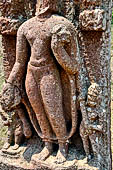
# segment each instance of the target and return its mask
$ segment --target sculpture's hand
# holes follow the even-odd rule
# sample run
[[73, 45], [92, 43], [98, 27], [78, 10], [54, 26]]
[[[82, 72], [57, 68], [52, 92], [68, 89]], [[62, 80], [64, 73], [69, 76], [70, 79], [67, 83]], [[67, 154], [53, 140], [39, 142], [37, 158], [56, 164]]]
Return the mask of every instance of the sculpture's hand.
[[5, 83], [2, 90], [1, 98], [0, 102], [3, 110], [7, 111], [13, 109], [11, 108], [15, 108], [18, 104], [19, 105], [21, 101], [21, 96], [20, 91], [17, 86], [15, 86], [9, 83]]
[[[69, 74], [76, 74], [78, 72], [79, 60], [79, 52], [77, 38], [77, 32], [73, 26], [74, 25], [70, 25], [71, 29], [67, 27], [69, 25], [59, 24], [55, 26], [52, 31], [51, 48], [54, 55], [57, 61], [65, 71]], [[72, 35], [72, 31], [73, 29], [73, 33]], [[70, 52], [71, 50], [71, 54]], [[70, 47], [71, 46], [73, 47]]]
[[93, 82], [89, 88], [88, 87], [88, 92], [87, 105], [91, 107], [94, 107], [98, 104], [99, 100], [98, 99], [100, 98], [98, 98], [100, 94], [101, 90], [101, 89], [98, 84], [94, 83]]

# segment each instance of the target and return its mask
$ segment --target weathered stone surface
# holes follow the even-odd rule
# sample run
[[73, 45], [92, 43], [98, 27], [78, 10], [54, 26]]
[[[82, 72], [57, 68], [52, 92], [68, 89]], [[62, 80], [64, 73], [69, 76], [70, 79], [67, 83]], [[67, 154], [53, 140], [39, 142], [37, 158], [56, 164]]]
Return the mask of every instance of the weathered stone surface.
[[12, 19], [8, 18], [0, 17], [0, 32], [3, 36], [4, 34], [7, 35], [16, 35], [17, 30], [19, 27], [23, 22], [24, 21], [20, 21], [16, 19]]
[[[7, 102], [7, 95], [12, 96], [6, 104], [7, 104], [6, 110], [11, 110], [15, 105], [15, 95], [18, 101], [18, 91], [16, 91], [16, 94], [10, 94], [9, 88], [10, 89], [18, 87], [18, 89], [22, 86], [22, 82], [25, 72], [28, 50], [27, 43], [28, 41], [31, 48], [31, 54], [29, 63], [27, 63], [27, 74], [25, 84], [26, 92], [29, 100], [34, 112], [38, 124], [39, 124], [41, 131], [37, 129], [35, 124], [32, 119], [31, 120], [34, 127], [37, 131], [39, 135], [45, 143], [45, 147], [40, 154], [36, 154], [32, 156], [32, 160], [45, 160], [53, 152], [52, 145], [55, 141], [59, 143], [59, 150], [56, 158], [56, 162], [62, 162], [66, 161], [67, 149], [67, 140], [70, 139], [75, 132], [77, 127], [77, 117], [76, 98], [81, 103], [80, 107], [82, 110], [82, 114], [86, 115], [85, 106], [86, 91], [84, 88], [85, 84], [82, 78], [81, 64], [80, 59], [77, 38], [77, 34], [75, 28], [72, 23], [63, 17], [56, 15], [52, 13], [57, 11], [57, 2], [46, 1], [48, 2], [40, 2], [37, 7], [37, 11], [36, 16], [24, 23], [19, 29], [17, 35], [17, 42], [16, 61], [7, 82], [6, 83], [3, 88], [2, 95], [6, 97], [1, 99], [2, 110], [4, 107], [5, 99]], [[62, 93], [61, 83], [59, 71], [60, 71], [57, 65], [58, 63], [64, 70], [67, 75], [70, 85], [70, 91], [71, 108], [69, 120], [66, 120], [66, 114], [67, 110], [63, 114]], [[67, 129], [67, 121], [71, 122], [72, 118], [72, 127], [68, 133]], [[30, 117], [31, 118], [33, 113], [28, 112]], [[77, 83], [77, 88], [76, 90], [75, 83]], [[13, 87], [9, 87], [10, 84]], [[77, 89], [78, 91], [78, 97], [77, 94]], [[85, 115], [84, 118], [85, 121]]]
[[86, 9], [86, 8], [89, 9], [94, 9], [96, 7], [100, 7], [102, 4], [102, 0], [80, 0], [79, 3], [80, 1], [81, 8]]
[[[71, 113], [73, 113], [72, 130], [73, 128], [72, 135], [76, 128], [79, 134], [80, 123], [81, 127], [80, 133], [83, 141], [83, 147], [80, 139], [81, 146], [77, 146], [81, 151], [84, 147], [88, 159], [90, 159], [93, 153], [94, 158], [86, 164], [80, 162], [80, 164], [76, 163], [77, 169], [88, 169], [88, 164], [93, 163], [93, 166], [97, 165], [97, 169], [107, 170], [111, 170], [110, 130], [110, 23], [112, 2], [109, 0], [105, 1], [97, 0], [69, 1], [63, 1], [58, 7], [59, 11], [75, 24], [76, 28], [67, 20], [54, 14], [51, 18], [51, 13], [45, 12], [48, 8], [48, 3], [49, 2], [49, 8], [56, 10], [55, 1], [45, 1], [37, 1], [37, 10], [36, 17], [28, 21], [19, 28], [17, 44], [18, 49], [17, 56], [21, 53], [23, 57], [22, 62], [18, 60], [23, 66], [23, 60], [25, 63], [25, 54], [27, 50], [30, 58], [30, 63], [27, 69], [26, 89], [29, 100], [24, 95], [25, 100], [21, 99], [28, 111], [31, 121], [33, 124], [35, 119], [35, 130], [40, 134], [37, 130], [37, 124], [36, 120], [40, 121], [40, 127], [43, 134], [47, 132], [49, 125], [43, 125], [41, 117], [36, 114], [37, 113], [36, 109], [41, 110], [46, 110], [45, 114], [51, 125], [50, 132], [51, 130], [55, 133], [54, 124], [55, 126], [55, 120], [50, 120], [50, 113], [51, 109], [58, 123], [57, 128], [59, 133], [56, 133], [56, 137], [60, 134], [60, 130], [62, 131], [62, 135], [67, 141], [65, 127], [66, 125], [69, 132], [71, 128]], [[11, 28], [9, 23], [5, 28], [3, 23], [0, 30], [9, 29], [4, 32], [3, 39], [6, 56], [4, 59], [4, 65], [6, 69], [6, 77], [9, 77], [8, 82], [21, 89], [21, 79], [24, 83], [26, 72], [23, 77], [21, 75], [24, 71], [23, 67], [17, 76], [15, 75], [18, 71], [18, 66], [11, 72], [13, 76], [9, 75], [10, 72], [15, 59], [15, 43], [16, 37], [12, 36], [11, 37], [13, 44], [13, 48], [11, 47], [12, 45], [5, 34], [11, 34]], [[43, 57], [48, 56], [54, 59], [51, 68], [48, 64], [52, 62], [49, 59], [47, 63], [43, 61], [41, 65], [33, 60], [38, 58], [34, 58], [37, 54]], [[13, 3], [6, 7], [11, 14], [9, 18], [6, 11], [7, 23], [5, 19], [5, 24], [10, 22], [14, 18], [18, 20], [16, 13], [20, 14], [20, 9], [15, 12], [10, 12], [9, 7], [14, 8], [14, 3]], [[50, 83], [52, 79], [44, 79], [43, 83], [39, 84], [44, 74], [46, 76], [50, 74], [55, 75], [54, 81], [56, 83]], [[75, 144], [79, 137], [74, 133], [75, 138], [69, 138], [74, 147], [73, 151], [77, 154], [75, 150]], [[41, 99], [37, 104], [36, 102], [39, 96], [35, 98], [36, 94], [39, 94], [37, 87], [41, 90]], [[25, 11], [22, 7], [22, 23], [24, 19], [28, 19]], [[25, 44], [26, 40], [22, 37], [25, 36], [31, 47], [31, 52], [29, 47], [25, 48]], [[45, 144], [46, 148], [51, 152], [51, 144]], [[42, 42], [39, 38], [33, 47], [32, 46], [37, 36], [42, 38]], [[48, 67], [47, 71], [44, 67], [43, 71], [37, 69], [45, 65]], [[62, 153], [62, 149], [67, 150], [67, 144], [60, 147]], [[33, 155], [33, 161], [38, 163], [37, 156]], [[46, 54], [47, 48], [51, 49], [51, 55]], [[55, 116], [56, 109], [60, 110], [59, 115]], [[49, 152], [45, 150], [41, 157], [45, 156]], [[62, 95], [62, 99], [60, 101], [61, 105], [57, 103]], [[63, 107], [64, 115], [59, 108]], [[42, 13], [41, 17], [37, 16], [41, 11]], [[44, 106], [38, 106], [41, 101]], [[5, 12], [2, 11], [2, 17], [4, 17]], [[34, 78], [37, 85], [33, 84]], [[20, 6], [18, 3], [18, 9], [22, 5], [22, 1]], [[46, 137], [47, 143], [50, 138]], [[56, 88], [60, 89], [55, 93]], [[34, 110], [34, 113], [31, 107], [31, 103]], [[45, 162], [41, 168], [42, 170], [44, 167]], [[89, 147], [91, 142], [92, 149]], [[12, 31], [14, 36], [16, 32]], [[60, 75], [60, 79], [58, 78], [58, 74]], [[52, 140], [54, 136], [52, 132]], [[73, 147], [69, 143], [70, 148]], [[60, 168], [64, 168], [62, 164]], [[6, 45], [6, 42], [11, 45]], [[61, 137], [58, 143], [60, 144]], [[60, 121], [58, 118], [60, 114]], [[0, 18], [4, 21], [4, 18]], [[5, 48], [8, 46], [11, 48]], [[12, 53], [10, 49], [13, 49]], [[56, 67], [53, 67], [54, 63]], [[58, 69], [58, 72], [54, 70]], [[51, 90], [54, 88], [55, 86], [55, 90]], [[54, 97], [50, 97], [53, 95], [54, 93]], [[70, 59], [71, 55], [72, 62]], [[12, 56], [14, 56], [12, 61]], [[50, 107], [48, 107], [50, 102]], [[44, 126], [44, 131], [42, 130]], [[29, 12], [28, 16], [30, 16]], [[38, 47], [40, 47], [41, 51]], [[68, 57], [66, 57], [68, 53]], [[64, 143], [64, 139], [62, 138]]]
[[84, 10], [81, 14], [80, 12], [79, 22], [81, 30], [92, 31], [105, 31], [107, 25], [106, 24], [106, 18], [104, 10], [96, 9], [94, 10]]
[[35, 6], [36, 2], [35, 0], [31, 1], [26, 0], [18, 1], [14, 0], [8, 1], [3, 1], [1, 0], [0, 3], [0, 13], [1, 11], [0, 20], [0, 32], [2, 35], [2, 45], [4, 50], [3, 51], [3, 63], [4, 67], [5, 79], [7, 79], [13, 66], [14, 65], [16, 52], [15, 53], [16, 41], [16, 34], [18, 29], [20, 25], [28, 19], [35, 15]]
[[[18, 1], [12, 0], [14, 1], [0, 1], [0, 13], [1, 11], [0, 18], [0, 32], [2, 35], [3, 58], [4, 73], [5, 79], [6, 81], [8, 78], [10, 73], [15, 62], [16, 48], [16, 34], [17, 30], [22, 23], [26, 20], [33, 16], [35, 13], [35, 1], [26, 1], [28, 0], [22, 1]], [[5, 126], [8, 126], [8, 131], [7, 133], [8, 137], [6, 143], [7, 144], [3, 146], [7, 149], [10, 145], [7, 143], [12, 143], [12, 141], [14, 141], [16, 145], [15, 144], [15, 148], [18, 148], [18, 146], [22, 141], [24, 135], [28, 139], [31, 135], [32, 134], [28, 120], [26, 119], [26, 115], [24, 114], [25, 110], [21, 104], [20, 104], [18, 109], [6, 113], [5, 116], [2, 113], [2, 117], [4, 121], [6, 118], [11, 119], [12, 117], [13, 121], [9, 123], [6, 121], [4, 122]], [[8, 101], [5, 100], [4, 105], [5, 103], [9, 104], [8, 103], [10, 104], [10, 100]], [[8, 91], [6, 91], [11, 94], [13, 93]], [[15, 101], [15, 105], [17, 103], [16, 99]], [[16, 90], [15, 88], [14, 92]], [[16, 120], [16, 121], [14, 120], [15, 118]], [[21, 123], [23, 122], [24, 124]]]
[[[104, 128], [104, 132], [102, 136], [100, 134], [100, 138], [98, 142], [99, 148], [98, 157], [99, 155], [98, 159], [100, 163], [102, 168], [109, 169], [111, 168], [110, 163], [111, 162], [109, 158], [109, 153], [111, 153], [110, 146], [110, 142], [109, 144], [110, 138], [110, 131], [108, 130], [110, 127], [110, 42], [110, 28], [111, 22], [107, 20], [106, 19], [107, 23], [106, 31], [105, 31], [101, 33], [94, 31], [81, 31], [80, 35], [79, 35], [81, 40], [80, 41], [80, 48], [81, 56], [83, 56], [87, 69], [88, 75], [90, 82], [94, 82], [96, 81], [102, 89], [102, 97], [101, 95], [102, 101], [100, 105], [100, 109], [98, 111], [102, 119]], [[111, 9], [111, 1], [103, 1], [103, 2], [100, 7], [104, 6], [105, 11], [107, 18], [111, 19], [111, 13], [109, 9]], [[107, 155], [109, 161], [108, 161], [102, 158], [106, 158]], [[109, 99], [107, 99], [107, 96], [109, 96]], [[107, 147], [104, 146], [107, 144]], [[90, 10], [92, 9], [90, 6]], [[108, 67], [109, 64], [109, 69]], [[109, 141], [108, 139], [109, 137]]]
[[[23, 148], [20, 148], [24, 150], [21, 153], [20, 157], [14, 158], [16, 157], [6, 154], [5, 153], [3, 157], [2, 155], [0, 158], [0, 170], [2, 170], [2, 168], [8, 170], [13, 170], [11, 169], [17, 170], [15, 169], [24, 170], [47, 170], [81, 170], [79, 169], [88, 170], [98, 170], [98, 168], [86, 164], [86, 160], [84, 154], [78, 148], [78, 151], [76, 147], [76, 150], [74, 147], [70, 148], [67, 160], [68, 161], [62, 164], [56, 164], [52, 162], [55, 160], [56, 153], [54, 152], [46, 161], [32, 162], [29, 163], [30, 159], [31, 159], [31, 155], [34, 154], [34, 153], [37, 149], [39, 153], [42, 148], [42, 142], [36, 137], [32, 137], [34, 138], [30, 139], [27, 146], [23, 146]], [[81, 155], [79, 154], [80, 152], [81, 154]], [[5, 160], [4, 158], [5, 157]]]

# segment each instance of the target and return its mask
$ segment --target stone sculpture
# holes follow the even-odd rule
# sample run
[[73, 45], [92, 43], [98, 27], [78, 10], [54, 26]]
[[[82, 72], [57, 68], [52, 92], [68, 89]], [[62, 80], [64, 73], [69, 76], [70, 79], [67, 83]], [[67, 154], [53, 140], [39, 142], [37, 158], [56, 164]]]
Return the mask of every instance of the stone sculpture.
[[[76, 129], [77, 123], [76, 97], [75, 76], [77, 77], [79, 85], [82, 84], [82, 88], [78, 87], [81, 91], [84, 85], [82, 80], [81, 79], [81, 69], [79, 52], [78, 45], [76, 37], [76, 31], [73, 25], [69, 21], [64, 18], [57, 15], [52, 15], [52, 13], [57, 11], [57, 1], [51, 2], [50, 0], [46, 2], [40, 2], [37, 11], [37, 16], [29, 20], [22, 25], [19, 29], [17, 34], [16, 61], [7, 82], [4, 86], [3, 90], [8, 88], [9, 84], [12, 84], [14, 89], [16, 87], [21, 88], [21, 81], [25, 72], [26, 64], [28, 60], [27, 53], [28, 48], [26, 43], [29, 43], [31, 48], [31, 55], [30, 60], [27, 67], [27, 74], [25, 82], [25, 86], [28, 98], [35, 113], [42, 133], [42, 138], [45, 143], [45, 146], [41, 153], [34, 155], [32, 159], [45, 160], [52, 152], [52, 146], [53, 140], [58, 140], [59, 150], [57, 156], [58, 162], [63, 162], [66, 160], [67, 150], [67, 141], [74, 133]], [[72, 131], [68, 134], [66, 127], [66, 122], [63, 111], [62, 100], [62, 90], [60, 77], [58, 69], [57, 62], [58, 62], [68, 75], [72, 89], [72, 109]], [[80, 91], [79, 99], [83, 110], [83, 114], [86, 114], [85, 107], [85, 99], [86, 95], [85, 92]], [[10, 106], [14, 102], [10, 100]], [[17, 105], [19, 103], [14, 101]], [[17, 97], [20, 94], [16, 94]], [[3, 95], [5, 92], [3, 91]], [[55, 138], [53, 134], [55, 134]], [[8, 95], [11, 96], [11, 94]]]
[[[105, 51], [108, 41], [104, 42], [106, 36], [107, 39], [111, 35], [107, 32], [110, 23], [107, 19], [107, 15], [110, 19], [110, 14], [108, 10], [108, 6], [111, 7], [111, 1], [102, 2], [102, 0], [64, 1], [59, 5], [57, 0], [38, 0], [36, 7], [36, 16], [30, 19], [20, 26], [17, 34], [16, 55], [16, 61], [10, 75], [7, 76], [7, 80], [3, 87], [1, 101], [2, 113], [12, 115], [18, 110], [18, 112], [16, 116], [21, 123], [21, 129], [20, 134], [30, 137], [31, 135], [31, 131], [26, 135], [25, 129], [29, 127], [28, 116], [35, 130], [44, 143], [44, 147], [40, 153], [37, 149], [31, 157], [31, 161], [33, 164], [33, 170], [35, 163], [37, 167], [40, 161], [43, 162], [49, 159], [54, 151], [53, 144], [56, 143], [60, 146], [53, 162], [55, 168], [51, 167], [48, 164], [49, 169], [57, 169], [56, 164], [61, 164], [60, 169], [64, 168], [63, 164], [67, 159], [70, 143], [71, 143], [75, 146], [79, 137], [75, 132], [79, 133], [83, 142], [83, 147], [86, 153], [88, 163], [80, 165], [78, 163], [73, 164], [73, 168], [79, 168], [83, 169], [82, 165], [83, 165], [85, 169], [111, 169], [111, 162], [110, 147], [108, 139], [110, 139], [109, 107], [110, 101], [107, 96], [110, 94], [110, 72], [107, 66], [109, 63], [108, 55]], [[4, 31], [4, 23], [1, 27], [1, 32], [4, 36], [8, 31]], [[23, 112], [20, 108], [24, 105], [27, 111], [28, 112]], [[58, 15], [58, 11], [62, 12], [67, 18]], [[2, 24], [4, 19], [1, 18]], [[17, 130], [15, 128], [12, 133]], [[45, 165], [41, 164], [42, 168]], [[73, 23], [68, 20], [69, 18]], [[103, 8], [104, 5], [107, 8]]]
[[[3, 55], [4, 74], [5, 80], [7, 80], [14, 64], [15, 62], [15, 54], [16, 48], [15, 50], [16, 38], [16, 34], [17, 30], [22, 23], [26, 20], [34, 15], [34, 13], [35, 9], [33, 8], [35, 4], [35, 0], [34, 2], [29, 1], [31, 2], [25, 1], [27, 2], [22, 1], [18, 1], [12, 0], [14, 1], [1, 1], [0, 4], [0, 10], [2, 15], [0, 18], [0, 32], [2, 35], [2, 45], [4, 46], [3, 50], [4, 56]], [[5, 126], [8, 126], [8, 138], [5, 144], [4, 145], [3, 149], [6, 153], [6, 149], [8, 149], [13, 140], [13, 135], [15, 132], [15, 137], [16, 143], [21, 144], [21, 140], [23, 137], [23, 132], [25, 136], [25, 137], [30, 138], [32, 133], [30, 129], [30, 125], [27, 119], [26, 120], [26, 115], [24, 115], [25, 110], [24, 110], [22, 105], [20, 104], [18, 108], [14, 109], [11, 111], [8, 110], [8, 100], [10, 101], [10, 95], [7, 101], [4, 102], [3, 95], [1, 101], [3, 101], [3, 109], [2, 111], [2, 107], [0, 111], [3, 119], [3, 124], [4, 122]], [[19, 144], [18, 146], [16, 145], [17, 146], [12, 148], [15, 149], [19, 147]], [[9, 118], [11, 122], [9, 124], [8, 121]], [[14, 119], [18, 120], [15, 123]], [[11, 116], [13, 120], [11, 121]], [[9, 86], [10, 87], [11, 87], [10, 83]], [[7, 93], [9, 93], [8, 90]], [[13, 89], [12, 92], [13, 94]], [[5, 112], [5, 116], [4, 114]], [[22, 123], [23, 121], [23, 125]], [[13, 129], [12, 127], [13, 125]]]
[[[23, 136], [24, 135], [28, 140], [32, 135], [32, 133], [30, 125], [27, 120], [23, 110], [19, 104], [18, 107], [14, 109], [10, 110], [7, 109], [8, 105], [6, 104], [4, 108], [3, 105], [5, 104], [6, 100], [6, 96], [2, 96], [1, 99], [1, 104], [2, 108], [0, 108], [0, 112], [3, 122], [4, 126], [8, 126], [7, 135], [7, 139], [2, 149], [3, 152], [7, 152], [5, 151], [11, 146], [12, 151], [13, 150], [17, 150], [22, 142]], [[12, 146], [11, 145], [13, 141], [14, 141], [14, 146]], [[9, 87], [11, 90], [11, 85]], [[7, 98], [7, 100], [9, 100], [10, 102], [9, 98]], [[8, 93], [7, 92], [7, 97], [8, 97]]]
[[[101, 121], [101, 117], [99, 117], [98, 112], [100, 106], [101, 100], [100, 96], [101, 92], [101, 90], [99, 86], [96, 84], [94, 83], [89, 87], [88, 92], [88, 97], [86, 107], [87, 105], [87, 114], [88, 122], [88, 126], [89, 127], [85, 128], [83, 120], [81, 123], [80, 132], [81, 138], [82, 138], [85, 151], [88, 158], [90, 160], [93, 155], [95, 159], [96, 157], [97, 159], [98, 148], [98, 144], [95, 142], [98, 141], [98, 133], [104, 133], [103, 130], [103, 124], [102, 124], [103, 122]], [[91, 153], [90, 142], [91, 142], [92, 149], [93, 153]], [[94, 92], [95, 90], [95, 94], [94, 96]], [[91, 100], [90, 98], [92, 98], [92, 102]]]

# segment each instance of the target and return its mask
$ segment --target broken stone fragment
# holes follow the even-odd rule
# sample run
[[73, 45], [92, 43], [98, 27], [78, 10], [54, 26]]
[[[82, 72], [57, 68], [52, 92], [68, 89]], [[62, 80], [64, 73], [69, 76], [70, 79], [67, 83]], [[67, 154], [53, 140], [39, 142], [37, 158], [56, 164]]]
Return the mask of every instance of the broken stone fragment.
[[105, 13], [103, 9], [96, 9], [94, 10], [85, 10], [81, 13], [80, 14], [79, 18], [79, 22], [81, 30], [88, 31], [105, 31], [106, 29], [106, 17]]

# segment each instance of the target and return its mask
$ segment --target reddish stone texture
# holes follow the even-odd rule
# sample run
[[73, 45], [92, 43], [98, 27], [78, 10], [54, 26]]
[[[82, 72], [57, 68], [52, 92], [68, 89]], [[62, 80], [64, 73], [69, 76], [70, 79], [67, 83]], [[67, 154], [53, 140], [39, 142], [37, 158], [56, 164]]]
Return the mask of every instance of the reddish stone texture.
[[[84, 26], [84, 30], [80, 29], [79, 37], [80, 39], [80, 54], [83, 58], [85, 63], [86, 69], [87, 67], [88, 78], [91, 84], [94, 82], [98, 84], [102, 90], [101, 97], [100, 108], [98, 108], [98, 114], [101, 119], [101, 122], [99, 120], [100, 124], [103, 121], [103, 133], [98, 136], [99, 141], [98, 139], [95, 143], [95, 145], [98, 144], [97, 154], [98, 154], [97, 158], [99, 165], [102, 169], [111, 169], [111, 152], [110, 147], [111, 149], [110, 142], [110, 91], [110, 38], [111, 12], [111, 8], [112, 4], [111, 1], [95, 1], [91, 0], [93, 1], [87, 1], [85, 4], [81, 2], [80, 5], [80, 12], [81, 10], [80, 19], [80, 24], [81, 26], [83, 21], [84, 23], [84, 19], [82, 22], [81, 17], [81, 15], [84, 14], [84, 18], [86, 14], [89, 15], [89, 11], [87, 11], [87, 8], [91, 12], [93, 12], [98, 9], [103, 11], [104, 9], [105, 16], [110, 19], [108, 21], [106, 18], [105, 24], [106, 29], [103, 31], [99, 31], [98, 26], [97, 27], [97, 31], [94, 26], [94, 30], [90, 29], [88, 24], [89, 22], [89, 24], [93, 21], [89, 19], [88, 23], [86, 21], [86, 29]], [[102, 29], [102, 23], [100, 28]], [[96, 112], [96, 106], [95, 108], [94, 106], [95, 110]], [[105, 18], [104, 16], [103, 21]]]
[[[24, 23], [19, 29], [17, 35], [16, 57], [16, 61], [10, 75], [6, 84], [3, 89], [7, 87], [9, 83], [20, 88], [22, 78], [25, 73], [26, 63], [28, 60], [28, 50], [27, 43], [29, 42], [31, 49], [31, 53], [30, 60], [27, 64], [27, 72], [25, 84], [26, 92], [32, 107], [34, 111], [42, 133], [41, 137], [45, 143], [45, 147], [40, 154], [33, 155], [32, 160], [44, 160], [51, 154], [52, 150], [52, 143], [54, 143], [54, 140], [58, 141], [59, 146], [59, 150], [57, 156], [57, 161], [61, 163], [66, 160], [67, 150], [67, 140], [75, 133], [77, 125], [77, 120], [76, 99], [76, 90], [75, 83], [79, 84], [78, 85], [79, 92], [79, 97], [80, 103], [85, 103], [86, 92], [82, 92], [84, 84], [81, 78], [81, 74], [82, 74], [80, 65], [81, 65], [78, 46], [77, 38], [76, 36], [77, 34], [73, 24], [64, 18], [57, 15], [53, 15], [52, 13], [57, 11], [55, 4], [52, 6], [51, 2], [39, 4], [39, 11], [36, 17], [33, 18]], [[72, 125], [72, 129], [68, 135], [66, 128], [66, 122], [63, 111], [62, 98], [62, 92], [60, 76], [57, 64], [59, 64], [67, 73], [71, 88], [71, 107]], [[85, 105], [81, 105], [82, 109], [84, 109]]]
[[79, 18], [80, 20], [79, 19], [81, 30], [91, 31], [91, 30], [95, 31], [93, 30], [98, 31], [105, 31], [106, 27], [106, 20], [105, 11], [102, 9], [97, 9], [93, 10], [85, 10], [81, 13]]
[[[0, 4], [1, 17], [0, 18], [0, 33], [2, 34], [2, 38], [3, 56], [3, 60], [4, 72], [5, 80], [7, 80], [15, 62], [16, 48], [16, 34], [19, 27], [24, 21], [32, 17], [35, 13], [35, 1], [17, 1], [13, 0], [15, 1], [1, 1]], [[3, 113], [3, 116], [5, 120], [7, 116], [8, 119], [13, 119], [11, 123], [7, 124], [8, 126], [8, 138], [4, 146], [4, 149], [9, 148], [13, 140], [17, 145], [16, 146], [15, 144], [14, 151], [17, 147], [18, 149], [18, 143], [19, 145], [22, 143], [23, 133], [26, 138], [32, 137], [31, 136], [32, 132], [31, 131], [30, 126], [27, 119], [26, 118], [26, 112], [24, 115], [25, 110], [24, 110], [22, 105], [20, 104], [19, 108], [10, 112], [8, 111], [6, 111], [5, 118]], [[14, 119], [18, 120], [15, 123]], [[14, 133], [15, 135], [14, 140], [13, 137]], [[14, 127], [15, 125], [15, 129]]]
[[[110, 30], [111, 8], [112, 4], [110, 0], [105, 1], [97, 0], [99, 1], [92, 0], [74, 1], [66, 0], [56, 5], [57, 1], [46, 0], [42, 1], [38, 0], [36, 8], [36, 16], [26, 22], [19, 28], [17, 37], [16, 58], [15, 64], [12, 70], [7, 64], [10, 60], [6, 56], [4, 61], [6, 70], [10, 70], [11, 73], [7, 81], [2, 91], [4, 98], [3, 99], [7, 98], [7, 90], [9, 96], [12, 95], [8, 88], [13, 89], [13, 99], [10, 96], [8, 108], [10, 111], [10, 109], [18, 106], [18, 98], [20, 97], [28, 112], [31, 121], [36, 131], [45, 143], [45, 147], [39, 154], [35, 153], [31, 159], [33, 164], [37, 163], [39, 160], [43, 161], [51, 155], [53, 151], [52, 143], [58, 142], [59, 148], [55, 161], [60, 164], [66, 161], [68, 146], [68, 139], [76, 145], [77, 138], [70, 138], [75, 135], [76, 130], [80, 128], [80, 134], [83, 141], [83, 145], [87, 158], [87, 163], [95, 166], [100, 169], [111, 170], [110, 130], [110, 42]], [[20, 10], [17, 10], [17, 12], [11, 12], [11, 17], [4, 20], [4, 13], [2, 10], [3, 16], [1, 19], [2, 26], [0, 26], [1, 32], [3, 34], [3, 40], [5, 45], [8, 40], [4, 39], [4, 35], [10, 33], [11, 29], [10, 19], [13, 20], [13, 14], [15, 13], [15, 19], [18, 20], [16, 13], [20, 14]], [[26, 16], [28, 15], [22, 7], [23, 18], [29, 19]], [[14, 50], [12, 53], [14, 57], [15, 46], [14, 48], [16, 38], [12, 40]], [[54, 14], [60, 11], [66, 18]], [[23, 1], [17, 6], [19, 7], [23, 5]], [[8, 29], [4, 28], [4, 23], [6, 24]], [[12, 34], [12, 37], [15, 33], [14, 28]], [[14, 8], [15, 1], [11, 6]], [[75, 24], [76, 28], [74, 26], [70, 21], [71, 21]], [[5, 50], [7, 55], [9, 50]], [[2, 106], [3, 108], [3, 103], [8, 104], [2, 101]], [[18, 23], [21, 24], [24, 20]], [[10, 11], [8, 5], [7, 9]], [[25, 88], [23, 85], [25, 82]], [[26, 95], [24, 88], [26, 89]], [[18, 92], [19, 89], [20, 95]]]
[[3, 58], [4, 72], [5, 79], [8, 79], [10, 73], [15, 62], [15, 57], [16, 43], [16, 36], [6, 35], [4, 36], [2, 36], [2, 40], [3, 52]]

